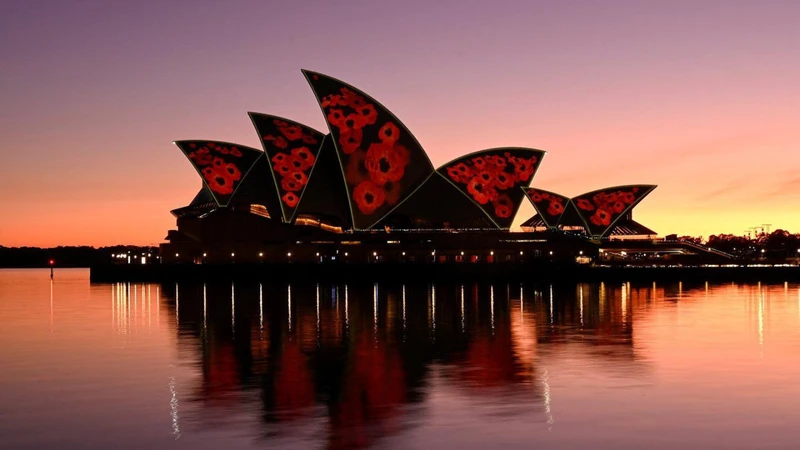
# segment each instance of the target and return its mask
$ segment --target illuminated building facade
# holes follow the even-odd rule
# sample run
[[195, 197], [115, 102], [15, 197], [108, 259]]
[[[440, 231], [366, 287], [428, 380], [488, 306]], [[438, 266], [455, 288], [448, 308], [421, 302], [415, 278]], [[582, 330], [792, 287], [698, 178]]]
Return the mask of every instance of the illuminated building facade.
[[[164, 262], [343, 262], [423, 261], [430, 262], [501, 262], [543, 257], [571, 258], [592, 253], [590, 242], [621, 234], [651, 236], [656, 233], [632, 221], [631, 211], [655, 186], [641, 185], [602, 189], [572, 199], [528, 187], [542, 162], [545, 151], [521, 147], [495, 148], [473, 152], [436, 168], [408, 128], [382, 104], [357, 88], [320, 73], [303, 71], [321, 108], [329, 129], [327, 134], [285, 118], [249, 112], [264, 151], [227, 142], [203, 140], [183, 140], [175, 142], [200, 175], [203, 186], [189, 205], [171, 211], [177, 217], [177, 229], [169, 232], [161, 251]], [[518, 210], [526, 197], [539, 213], [524, 224], [522, 233], [509, 233]]]

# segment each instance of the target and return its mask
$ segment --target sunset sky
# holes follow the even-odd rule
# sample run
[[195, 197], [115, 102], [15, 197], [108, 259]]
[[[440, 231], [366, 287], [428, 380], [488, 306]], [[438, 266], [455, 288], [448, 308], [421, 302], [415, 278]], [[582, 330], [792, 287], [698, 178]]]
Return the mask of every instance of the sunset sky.
[[[327, 132], [321, 112], [300, 68], [323, 72], [361, 88], [393, 111], [413, 132], [436, 166], [468, 152], [498, 146], [531, 146], [548, 152], [531, 185], [570, 196], [616, 184], [646, 183], [660, 185], [635, 211], [635, 219], [659, 232], [709, 236], [721, 232], [742, 234], [746, 228], [764, 223], [800, 233], [800, 1], [396, 1], [81, 1], [5, 0], [0, 3], [0, 104], [0, 172], [8, 190], [0, 201], [0, 246], [158, 244], [176, 223], [169, 210], [187, 204], [201, 186], [199, 176], [171, 141], [181, 139], [217, 139], [261, 148], [246, 111], [279, 114]], [[516, 218], [518, 224], [534, 213], [526, 201]]]

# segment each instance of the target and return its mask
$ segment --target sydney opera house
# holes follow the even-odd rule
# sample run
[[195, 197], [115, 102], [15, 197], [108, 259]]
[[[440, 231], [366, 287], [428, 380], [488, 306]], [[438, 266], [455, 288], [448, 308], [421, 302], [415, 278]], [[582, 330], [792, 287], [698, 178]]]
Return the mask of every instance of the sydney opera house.
[[[632, 209], [656, 187], [650, 184], [611, 187], [569, 197], [530, 186], [546, 152], [524, 147], [495, 148], [473, 152], [436, 168], [410, 131], [387, 108], [359, 89], [324, 74], [303, 71], [321, 108], [329, 130], [328, 134], [285, 118], [253, 112], [249, 114], [264, 150], [226, 142], [205, 140], [183, 140], [175, 142], [199, 174], [203, 187], [188, 205], [171, 211], [177, 219], [177, 230], [170, 230], [161, 249], [163, 262], [203, 263], [226, 262], [436, 262], [489, 263], [541, 259], [590, 259], [600, 251], [600, 244], [614, 239], [653, 238], [656, 233], [632, 219]], [[522, 231], [510, 230], [523, 201], [529, 201], [538, 213], [522, 223]]]

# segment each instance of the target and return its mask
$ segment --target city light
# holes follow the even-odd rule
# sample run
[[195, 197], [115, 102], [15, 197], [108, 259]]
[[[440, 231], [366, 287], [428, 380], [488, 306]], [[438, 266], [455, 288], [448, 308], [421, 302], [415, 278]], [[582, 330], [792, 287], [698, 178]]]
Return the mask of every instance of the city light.
[[291, 251], [290, 253], [289, 251], [287, 254], [287, 257], [291, 257], [292, 255]]
[[261, 257], [263, 257], [264, 253], [263, 255], [263, 252], [259, 252], [258, 256]]
[[234, 257], [235, 255], [235, 253], [231, 253], [231, 257]]

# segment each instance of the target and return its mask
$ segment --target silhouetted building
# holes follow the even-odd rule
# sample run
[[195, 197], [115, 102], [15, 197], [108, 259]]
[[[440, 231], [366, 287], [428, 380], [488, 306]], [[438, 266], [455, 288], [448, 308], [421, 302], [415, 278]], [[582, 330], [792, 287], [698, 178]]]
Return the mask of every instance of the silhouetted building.
[[[435, 169], [418, 141], [396, 116], [370, 96], [352, 86], [320, 73], [304, 71], [326, 119], [329, 135], [282, 117], [249, 112], [265, 151], [226, 142], [201, 140], [175, 141], [200, 175], [203, 185], [191, 204], [171, 211], [177, 217], [177, 230], [170, 231], [162, 248], [163, 262], [258, 261], [362, 261], [494, 262], [553, 255], [554, 248], [571, 250], [557, 253], [559, 258], [592, 253], [585, 238], [601, 238], [621, 234], [651, 236], [655, 233], [631, 220], [631, 209], [656, 186], [642, 185], [608, 188], [571, 199], [548, 192], [528, 188], [546, 152], [541, 150], [518, 147], [496, 148], [473, 152]], [[524, 233], [508, 233], [524, 197], [531, 201], [539, 214], [524, 224]]]

